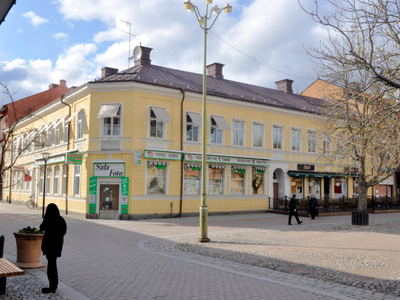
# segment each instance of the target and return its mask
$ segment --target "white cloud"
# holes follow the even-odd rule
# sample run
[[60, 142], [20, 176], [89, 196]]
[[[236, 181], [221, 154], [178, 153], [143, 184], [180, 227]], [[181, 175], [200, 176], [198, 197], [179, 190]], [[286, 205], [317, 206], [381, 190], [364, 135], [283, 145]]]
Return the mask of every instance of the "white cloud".
[[3, 70], [6, 71], [10, 71], [21, 67], [25, 65], [26, 61], [18, 58], [10, 62], [3, 62], [4, 65]]
[[16, 34], [18, 34], [24, 32], [22, 29], [18, 29], [16, 32]]
[[60, 33], [53, 34], [53, 36], [56, 40], [60, 40], [67, 41], [67, 40], [69, 36], [68, 34], [60, 32]]
[[34, 12], [30, 11], [23, 14], [22, 16], [27, 18], [30, 19], [31, 24], [37, 27], [42, 24], [50, 21], [48, 20], [43, 18], [36, 15]]

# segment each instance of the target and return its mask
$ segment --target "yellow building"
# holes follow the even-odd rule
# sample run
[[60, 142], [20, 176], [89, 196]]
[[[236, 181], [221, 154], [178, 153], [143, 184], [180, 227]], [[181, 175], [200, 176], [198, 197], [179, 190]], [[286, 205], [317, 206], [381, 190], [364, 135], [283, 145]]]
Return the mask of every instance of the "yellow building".
[[[78, 87], [24, 120], [17, 127], [19, 135], [14, 141], [14, 149], [20, 149], [22, 153], [12, 171], [5, 174], [7, 185], [4, 192], [14, 202], [26, 202], [31, 195], [40, 206], [43, 200], [43, 184], [46, 204], [53, 202], [70, 213], [85, 214], [87, 218], [108, 218], [131, 219], [161, 216], [198, 214], [200, 203], [201, 177], [202, 75], [153, 65], [150, 59], [150, 48], [141, 47], [142, 54], [133, 67], [123, 71], [111, 68], [103, 68], [101, 78]], [[336, 198], [353, 195], [352, 178], [343, 177], [339, 167], [322, 163], [318, 158], [320, 154], [314, 144], [331, 142], [316, 134], [310, 116], [315, 115], [322, 100], [293, 94], [290, 79], [277, 82], [277, 90], [226, 80], [222, 75], [223, 64], [215, 63], [208, 66], [207, 125], [208, 134], [207, 151], [207, 181], [209, 213], [248, 212], [265, 211], [278, 207], [278, 198], [295, 194], [301, 199], [313, 194], [319, 199], [325, 196]], [[50, 153], [45, 177], [43, 153]], [[9, 156], [19, 152], [10, 151]]]

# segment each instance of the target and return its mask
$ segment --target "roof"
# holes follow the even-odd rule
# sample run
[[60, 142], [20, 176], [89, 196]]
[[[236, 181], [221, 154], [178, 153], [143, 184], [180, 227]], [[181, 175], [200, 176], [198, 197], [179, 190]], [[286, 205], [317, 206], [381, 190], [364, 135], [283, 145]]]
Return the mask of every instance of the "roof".
[[9, 12], [11, 8], [16, 2], [16, 0], [1, 0], [0, 3], [0, 25], [5, 19], [5, 18]]
[[[284, 92], [272, 89], [215, 77], [207, 76], [207, 95], [221, 97], [229, 99], [290, 109], [306, 112], [316, 113], [320, 110], [320, 106], [326, 104], [325, 100], [293, 94], [289, 94]], [[203, 75], [195, 73], [154, 65], [138, 65], [89, 83], [126, 82], [135, 82], [154, 85], [174, 89], [182, 89], [188, 92], [202, 94], [202, 87]]]

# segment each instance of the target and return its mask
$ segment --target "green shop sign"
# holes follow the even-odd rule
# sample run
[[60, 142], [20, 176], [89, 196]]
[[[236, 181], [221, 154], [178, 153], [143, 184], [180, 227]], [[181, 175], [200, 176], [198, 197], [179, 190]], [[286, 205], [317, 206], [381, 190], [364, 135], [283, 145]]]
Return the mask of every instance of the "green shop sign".
[[71, 165], [82, 165], [83, 156], [82, 153], [67, 153], [66, 156], [66, 164]]
[[144, 153], [144, 157], [150, 159], [156, 159], [175, 160], [181, 160], [182, 156], [182, 153], [178, 152], [161, 151], [145, 150]]
[[[231, 164], [242, 165], [258, 166], [269, 167], [269, 163], [270, 163], [269, 159], [255, 159], [246, 157], [234, 156], [222, 156], [210, 154], [206, 154], [206, 162], [211, 163]], [[201, 154], [197, 154], [191, 153], [190, 154], [186, 153], [184, 157], [185, 161], [197, 162], [201, 162], [202, 160], [202, 156]]]
[[128, 208], [129, 186], [129, 178], [127, 177], [122, 177], [121, 180], [121, 202], [121, 214], [128, 214]]
[[97, 183], [97, 178], [95, 177], [90, 177], [89, 186], [89, 213], [96, 213], [96, 205]]

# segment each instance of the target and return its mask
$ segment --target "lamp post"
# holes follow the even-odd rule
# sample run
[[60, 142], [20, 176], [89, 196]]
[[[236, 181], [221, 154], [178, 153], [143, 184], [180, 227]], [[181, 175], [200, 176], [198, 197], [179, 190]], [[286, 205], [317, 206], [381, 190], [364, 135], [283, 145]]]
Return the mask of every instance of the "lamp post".
[[46, 152], [40, 153], [42, 154], [45, 165], [44, 163], [44, 176], [43, 181], [44, 179], [43, 186], [43, 195], [42, 212], [42, 218], [44, 218], [45, 208], [45, 203], [46, 185], [46, 180], [47, 162], [50, 155], [50, 153]]
[[[197, 6], [191, 3], [191, 0], [187, 0], [184, 4], [184, 8], [191, 12], [195, 12], [196, 17], [201, 28], [204, 32], [204, 49], [203, 72], [203, 90], [202, 113], [202, 173], [201, 171], [202, 181], [201, 206], [200, 207], [200, 233], [199, 242], [209, 242], [208, 233], [208, 218], [207, 195], [207, 176], [206, 153], [206, 138], [207, 134], [206, 123], [206, 102], [207, 86], [206, 63], [207, 39], [207, 33], [213, 26], [223, 9], [227, 13], [232, 12], [232, 7], [229, 3], [225, 4], [225, 7], [221, 9], [216, 5], [209, 10], [209, 6], [214, 0], [206, 0], [206, 12], [204, 16], [201, 15]], [[216, 15], [210, 26], [207, 26], [207, 21], [212, 18], [212, 14]]]

